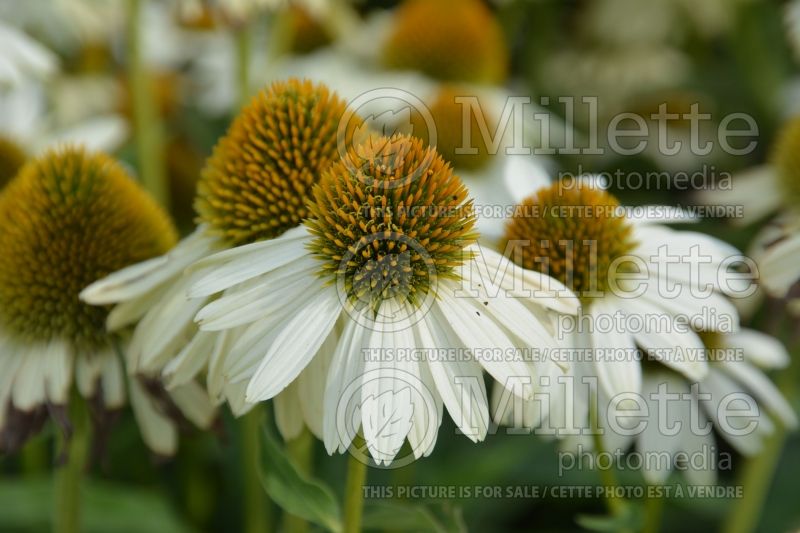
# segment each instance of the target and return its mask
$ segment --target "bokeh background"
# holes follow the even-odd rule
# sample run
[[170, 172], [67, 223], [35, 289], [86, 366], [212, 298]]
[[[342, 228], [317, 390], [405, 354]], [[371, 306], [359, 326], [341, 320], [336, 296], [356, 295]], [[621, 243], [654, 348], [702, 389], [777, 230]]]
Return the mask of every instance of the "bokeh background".
[[[694, 172], [709, 168], [733, 174], [770, 160], [770, 147], [780, 126], [800, 110], [800, 23], [793, 23], [791, 3], [763, 0], [499, 0], [486, 3], [501, 27], [508, 54], [508, 75], [500, 83], [516, 94], [534, 98], [593, 95], [602, 102], [601, 121], [620, 111], [647, 113], [666, 102], [670, 111], [684, 112], [696, 101], [715, 118], [742, 112], [753, 116], [760, 129], [757, 150], [746, 156], [711, 155], [666, 159], [650, 153], [630, 157], [552, 156], [557, 171]], [[339, 46], [347, 36], [336, 35], [333, 14], [316, 18], [302, 7], [266, 10], [243, 20], [222, 20], [203, 9], [187, 17], [176, 2], [141, 0], [143, 53], [150, 74], [149, 85], [162, 131], [163, 169], [169, 181], [169, 208], [185, 234], [193, 227], [192, 197], [203, 163], [235, 114], [238, 34], [247, 31], [254, 61], [248, 69], [253, 90], [276, 73], [269, 66]], [[95, 532], [242, 531], [244, 491], [239, 426], [224, 412], [215, 432], [205, 434], [185, 427], [178, 454], [172, 458], [155, 458], [143, 444], [129, 411], [119, 412], [101, 450], [94, 456], [85, 496], [85, 530]], [[23, 30], [53, 52], [61, 68], [34, 84], [41, 93], [40, 120], [51, 132], [72, 128], [96, 116], [114, 116], [122, 126], [111, 150], [137, 173], [126, 34], [129, 29], [125, 1], [3, 0], [0, 4], [0, 20]], [[370, 470], [370, 485], [539, 486], [600, 484], [598, 473], [587, 469], [558, 476], [557, 443], [500, 431], [478, 446], [459, 436], [447, 416], [433, 455], [397, 470]], [[512, 531], [616, 530], [617, 525], [590, 520], [605, 513], [603, 500], [591, 498], [476, 498], [447, 500], [429, 499], [402, 502], [420, 505], [432, 520], [404, 524], [396, 518], [382, 521], [376, 512], [372, 522], [379, 530]], [[56, 452], [53, 425], [48, 425], [18, 455], [0, 457], [0, 532], [47, 530], [52, 497], [50, 477]], [[800, 528], [797, 486], [800, 478], [800, 435], [778, 433], [759, 457], [744, 459], [720, 442], [721, 449], [734, 455], [734, 469], [720, 473], [720, 485], [738, 485], [750, 471], [774, 471], [758, 523], [759, 532], [792, 531]], [[739, 500], [685, 497], [666, 500], [662, 531], [707, 531], [720, 529]], [[340, 492], [347, 458], [329, 455], [307, 435], [302, 446], [310, 446], [314, 475]], [[615, 190], [625, 204], [692, 204], [695, 191], [666, 187], [655, 190]], [[398, 1], [365, 0], [336, 6], [356, 31], [372, 19], [390, 17]], [[799, 358], [797, 323], [777, 319], [767, 302], [752, 313], [749, 323], [778, 335]], [[759, 227], [734, 227], [726, 220], [705, 220], [697, 226], [745, 250]], [[799, 363], [775, 377], [796, 407]], [[644, 484], [639, 472], [617, 472], [622, 484]], [[277, 525], [282, 522], [281, 510], [264, 499]], [[0, 138], [12, 118], [0, 115]], [[563, 108], [553, 105], [548, 109], [563, 118]], [[588, 126], [577, 119], [577, 131]]]

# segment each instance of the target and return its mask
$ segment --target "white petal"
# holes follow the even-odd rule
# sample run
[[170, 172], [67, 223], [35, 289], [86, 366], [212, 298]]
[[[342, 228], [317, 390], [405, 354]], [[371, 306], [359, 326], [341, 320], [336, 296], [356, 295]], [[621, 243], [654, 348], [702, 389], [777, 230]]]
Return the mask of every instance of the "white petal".
[[775, 169], [767, 164], [749, 169], [736, 175], [731, 181], [731, 189], [712, 188], [698, 193], [698, 200], [705, 205], [717, 205], [742, 206], [742, 216], [730, 220], [737, 225], [743, 225], [750, 224], [759, 220], [778, 209], [783, 202], [781, 190], [778, 184]]
[[0, 431], [2, 431], [10, 397], [11, 397], [15, 377], [18, 368], [22, 361], [18, 354], [7, 344], [2, 343], [2, 339], [0, 339], [0, 366], [3, 370], [0, 374]]
[[720, 365], [724, 370], [747, 388], [758, 400], [762, 404], [770, 410], [772, 414], [779, 418], [787, 429], [796, 429], [798, 422], [797, 417], [792, 407], [775, 385], [757, 368], [744, 361], [720, 361]]
[[189, 342], [164, 368], [163, 374], [167, 388], [171, 389], [183, 385], [192, 381], [207, 363], [217, 341], [218, 334], [200, 331], [195, 334]]
[[42, 145], [43, 150], [49, 146], [65, 144], [85, 146], [87, 150], [92, 151], [115, 152], [129, 135], [128, 122], [120, 115], [106, 115], [93, 117], [43, 140]]
[[162, 368], [168, 358], [173, 357], [181, 348], [196, 332], [196, 327], [193, 322], [194, 317], [206, 302], [202, 299], [189, 300], [186, 296], [186, 288], [192, 281], [192, 277], [183, 277], [174, 284], [163, 296], [161, 302], [147, 313], [135, 330], [131, 348], [132, 356], [138, 363], [140, 369], [158, 371]]
[[275, 413], [275, 421], [279, 431], [285, 441], [292, 440], [300, 436], [304, 427], [299, 395], [298, 396], [297, 379], [273, 398], [273, 402]]
[[303, 416], [307, 426], [314, 435], [322, 441], [324, 432], [323, 418], [325, 411], [324, 403], [325, 387], [331, 360], [338, 344], [338, 336], [334, 328], [325, 340], [318, 353], [297, 379], [297, 389]]
[[[618, 331], [613, 329], [607, 332], [591, 331], [591, 339], [595, 360], [594, 367], [599, 383], [606, 395], [612, 398], [623, 393], [640, 393], [642, 374], [640, 361], [635, 357], [636, 347], [633, 337], [627, 331]], [[593, 302], [588, 311], [592, 318], [592, 324], [599, 324], [599, 317], [605, 315], [611, 317], [615, 316], [616, 308], [607, 298]]]
[[760, 367], [770, 369], [787, 367], [790, 362], [790, 356], [784, 345], [777, 339], [764, 333], [750, 329], [743, 329], [734, 333], [723, 335], [721, 340], [725, 347], [741, 350], [743, 356], [745, 360]]
[[767, 250], [760, 263], [762, 281], [768, 292], [775, 296], [784, 296], [790, 288], [800, 277], [800, 234], [795, 234], [772, 246]]
[[73, 378], [73, 365], [74, 357], [67, 344], [59, 341], [51, 341], [48, 346], [44, 356], [45, 358], [44, 367], [48, 400], [53, 403], [62, 405], [67, 403]]
[[[624, 304], [627, 308], [626, 312], [631, 315], [638, 315], [641, 319], [644, 326], [633, 333], [634, 340], [643, 350], [646, 356], [657, 360], [683, 374], [691, 381], [698, 381], [704, 378], [708, 371], [705, 347], [699, 336], [689, 328], [681, 325], [662, 308], [643, 299], [632, 298], [624, 300]], [[645, 325], [655, 317], [660, 317], [659, 323], [649, 326]]]
[[[420, 379], [409, 374], [397, 366], [389, 354], [396, 353], [395, 349], [404, 347], [396, 345], [405, 335], [396, 336], [390, 328], [385, 328], [383, 324], [376, 323], [369, 337], [368, 346], [370, 355], [365, 364], [362, 379], [361, 400], [361, 412], [363, 435], [371, 455], [378, 464], [389, 464], [397, 455], [414, 424], [415, 405], [412, 399], [414, 393], [409, 382]], [[396, 312], [386, 307], [391, 307], [393, 300], [383, 302], [378, 312], [378, 316], [396, 316]]]
[[[287, 231], [283, 236], [273, 239], [242, 246], [213, 255], [193, 265], [191, 271], [199, 273], [197, 281], [191, 286], [188, 293], [190, 298], [197, 298], [211, 295], [276, 269], [301, 258], [308, 254], [305, 245], [308, 234], [303, 226]], [[302, 234], [297, 231], [302, 230]]]
[[265, 355], [259, 368], [247, 387], [247, 402], [263, 401], [273, 397], [294, 380], [315, 355], [333, 327], [342, 310], [338, 292], [334, 287], [319, 287], [313, 291], [319, 291], [311, 301], [300, 309], [278, 335], [275, 341]]
[[25, 411], [31, 410], [37, 406], [46, 402], [45, 365], [46, 361], [46, 345], [35, 345], [20, 353], [22, 360], [15, 377], [12, 394], [14, 406], [19, 409]]
[[505, 184], [515, 203], [519, 204], [542, 188], [550, 186], [551, 178], [546, 168], [539, 161], [539, 157], [533, 156], [508, 155], [505, 159], [505, 166], [503, 174]]
[[172, 400], [184, 416], [195, 425], [202, 429], [209, 429], [214, 420], [216, 415], [216, 411], [207, 394], [195, 381], [191, 381], [183, 385], [170, 390], [169, 393]]
[[532, 378], [530, 370], [526, 364], [518, 358], [513, 356], [517, 350], [512, 342], [498, 325], [494, 323], [488, 314], [484, 312], [469, 299], [455, 299], [445, 291], [430, 311], [438, 313], [436, 317], [438, 321], [449, 325], [467, 348], [474, 351], [476, 355], [480, 355], [481, 350], [493, 355], [497, 353], [506, 354], [498, 358], [492, 356], [488, 357], [478, 357], [478, 361], [485, 370], [503, 386], [508, 386], [522, 379]]
[[[441, 357], [435, 357], [426, 362], [436, 387], [451, 417], [462, 433], [475, 442], [483, 441], [488, 430], [489, 416], [485, 384], [480, 366], [464, 357], [457, 357], [452, 360], [443, 361]], [[423, 348], [464, 350], [463, 345], [448, 325], [439, 323], [436, 319], [435, 313], [429, 313], [415, 325], [419, 346]], [[472, 390], [471, 384], [477, 385], [477, 390]]]
[[103, 395], [104, 406], [110, 409], [118, 409], [125, 405], [126, 399], [125, 378], [123, 366], [119, 357], [114, 352], [106, 352], [98, 355], [101, 367], [101, 383]]
[[[358, 402], [350, 401], [353, 397], [345, 395], [362, 376], [365, 360], [363, 351], [369, 332], [356, 320], [347, 315], [343, 316], [344, 327], [332, 359], [325, 389], [324, 405], [325, 411], [323, 422], [324, 428], [324, 441], [326, 450], [330, 455], [337, 451], [342, 452], [348, 449], [360, 427], [360, 419], [358, 424], [354, 423]], [[347, 402], [344, 406], [340, 405], [342, 401]]]
[[[580, 306], [580, 302], [574, 294], [556, 279], [536, 271], [525, 269], [517, 265], [504, 256], [487, 247], [474, 245], [467, 249], [475, 255], [474, 260], [465, 263], [460, 272], [463, 278], [473, 280], [473, 284], [479, 281], [504, 288], [513, 297], [530, 299], [531, 303], [537, 304], [565, 314], [575, 314]], [[467, 285], [466, 289], [472, 288]]]
[[208, 255], [218, 244], [216, 239], [207, 235], [205, 227], [201, 226], [190, 236], [184, 239], [166, 255], [154, 258], [128, 267], [110, 275], [92, 284], [81, 292], [81, 299], [93, 305], [105, 305], [124, 301], [141, 296], [162, 284], [177, 277], [191, 264], [199, 259]]
[[219, 332], [215, 337], [215, 343], [209, 360], [206, 379], [209, 394], [214, 402], [220, 402], [222, 397], [225, 384], [224, 368], [227, 356], [230, 351], [235, 338], [242, 333], [242, 328]]
[[762, 449], [764, 434], [769, 432], [772, 426], [767, 416], [760, 410], [759, 415], [754, 417], [729, 416], [728, 422], [731, 427], [738, 429], [745, 428], [751, 421], [757, 424], [756, 429], [744, 434], [734, 434], [726, 430], [720, 423], [720, 402], [732, 394], [740, 394], [744, 392], [740, 386], [725, 374], [712, 368], [706, 379], [699, 384], [699, 390], [701, 394], [711, 394], [710, 399], [701, 403], [709, 417], [713, 422], [719, 434], [733, 447], [740, 453], [747, 455], [754, 455]]
[[132, 409], [145, 443], [156, 454], [164, 456], [173, 456], [177, 448], [177, 430], [172, 421], [161, 413], [156, 406], [153, 400], [135, 377], [129, 380], [129, 387]]
[[111, 332], [119, 331], [121, 329], [134, 324], [142, 319], [149, 310], [160, 302], [163, 297], [163, 292], [166, 292], [167, 288], [166, 284], [142, 295], [120, 303], [114, 306], [107, 316], [106, 323], [106, 328]]
[[287, 272], [279, 276], [271, 276], [254, 280], [253, 287], [245, 289], [245, 285], [231, 289], [220, 298], [211, 302], [199, 311], [195, 319], [200, 327], [206, 331], [214, 331], [236, 327], [250, 323], [276, 312], [285, 312], [285, 302], [291, 301], [299, 294], [305, 294], [315, 282], [317, 265], [302, 265], [300, 260], [281, 268]]

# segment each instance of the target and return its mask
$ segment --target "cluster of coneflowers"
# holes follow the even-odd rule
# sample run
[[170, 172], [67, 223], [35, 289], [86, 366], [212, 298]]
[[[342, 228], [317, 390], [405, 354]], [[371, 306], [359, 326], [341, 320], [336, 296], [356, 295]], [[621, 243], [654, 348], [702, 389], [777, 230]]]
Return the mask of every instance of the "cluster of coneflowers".
[[[375, 462], [390, 464], [407, 438], [416, 457], [431, 454], [437, 434], [424, 431], [430, 418], [441, 424], [442, 404], [464, 434], [477, 442], [485, 438], [491, 415], [482, 375], [488, 373], [497, 391], [524, 377], [531, 386], [509, 390], [530, 403], [536, 392], [553, 388], [550, 409], [524, 421], [531, 427], [567, 411], [580, 418], [590, 416], [589, 402], [580, 395], [559, 397], [554, 385], [558, 375], [597, 376], [601, 398], [647, 392], [660, 374], [680, 392], [697, 383], [712, 396], [708, 417], [716, 417], [715, 406], [728, 394], [747, 390], [786, 425], [796, 424], [791, 408], [758, 369], [787, 363], [775, 342], [738, 327], [735, 309], [727, 296], [743, 289], [720, 283], [719, 272], [738, 252], [712, 237], [627, 217], [612, 194], [590, 181], [544, 184], [521, 203], [497, 249], [481, 241], [468, 190], [436, 149], [409, 135], [353, 137], [358, 128], [340, 128], [346, 102], [320, 84], [292, 79], [267, 87], [242, 110], [205, 165], [197, 195], [198, 230], [178, 243], [168, 218], [111, 158], [72, 147], [58, 148], [27, 164], [3, 192], [0, 213], [3, 222], [0, 288], [3, 346], [3, 434], [16, 444], [42, 407], [68, 405], [72, 388], [107, 409], [121, 406], [128, 390], [145, 439], [159, 453], [173, 452], [176, 432], [165, 414], [182, 414], [204, 428], [213, 421], [213, 406], [225, 403], [239, 416], [261, 401], [274, 400], [279, 430], [290, 440], [306, 426], [332, 451], [346, 451], [360, 431]], [[559, 330], [561, 316], [578, 314], [598, 323], [603, 316], [696, 316], [690, 330]], [[626, 352], [626, 357], [563, 360], [523, 359], [514, 354], [578, 347]], [[744, 361], [718, 361], [676, 355], [723, 345], [744, 348]], [[721, 434], [744, 452], [752, 452], [771, 425], [761, 412], [758, 431], [742, 436]], [[360, 401], [349, 403], [344, 427], [337, 418], [343, 394], [359, 380]], [[665, 264], [664, 246], [670, 255], [687, 259], [698, 245], [708, 259], [697, 264]], [[401, 394], [411, 379], [426, 386], [432, 403]], [[393, 418], [410, 419], [401, 431], [381, 431]], [[465, 378], [481, 382], [477, 394], [462, 394]], [[455, 349], [452, 360], [424, 356], [426, 352]], [[665, 286], [686, 288], [669, 297], [659, 290]], [[508, 357], [480, 357], [489, 348]], [[643, 362], [635, 353], [653, 353]], [[690, 434], [684, 446], [698, 445]]]
[[[432, 454], [445, 409], [461, 432], [475, 443], [484, 440], [493, 421], [532, 428], [590, 426], [607, 430], [592, 447], [628, 449], [635, 438], [640, 450], [697, 452], [714, 443], [713, 433], [693, 434], [690, 416], [711, 421], [730, 445], [745, 454], [756, 453], [776, 422], [794, 428], [797, 416], [763, 371], [788, 365], [788, 353], [773, 337], [740, 327], [734, 299], [752, 292], [734, 272], [740, 252], [714, 237], [663, 225], [685, 220], [631, 217], [611, 192], [590, 179], [551, 182], [542, 169], [513, 158], [455, 152], [461, 137], [457, 86], [437, 87], [430, 108], [441, 135], [436, 147], [410, 134], [366, 134], [358, 117], [342, 127], [348, 102], [321, 82], [291, 78], [268, 85], [243, 107], [204, 165], [195, 200], [198, 228], [180, 241], [167, 215], [114, 159], [76, 146], [56, 147], [22, 166], [0, 195], [0, 449], [15, 450], [35, 433], [48, 413], [69, 435], [77, 404], [87, 406], [95, 420], [129, 400], [145, 441], [157, 454], [174, 454], [180, 418], [208, 430], [223, 405], [238, 417], [271, 399], [278, 428], [287, 441], [309, 429], [330, 453], [345, 452], [363, 440], [375, 464], [391, 464], [407, 440], [415, 458]], [[787, 200], [780, 225], [771, 229], [759, 261], [767, 290], [784, 298], [799, 278], [800, 242], [796, 210], [798, 124], [790, 124], [776, 149], [775, 166], [759, 174], [761, 195]], [[507, 67], [491, 23], [477, 62], [453, 61], [452, 54], [474, 55], [468, 40], [437, 57], [436, 34], [410, 40], [402, 23], [385, 47], [388, 66], [489, 84], [500, 82]], [[636, 394], [648, 400], [664, 383], [671, 393], [697, 397], [696, 412], [683, 407], [668, 417], [685, 423], [682, 431], [666, 437], [658, 432], [658, 408], [648, 412], [652, 422], [642, 434], [616, 434], [609, 428], [610, 404], [623, 411], [616, 399]], [[718, 418], [724, 398], [743, 392], [756, 399], [753, 432], [725, 432]], [[508, 219], [480, 219], [473, 208], [477, 197], [518, 207]], [[405, 5], [408, 25], [431, 16], [432, 5], [419, 1]], [[596, 380], [596, 391], [564, 388], [562, 377]], [[460, 14], [453, 3], [460, 27], [485, 23], [483, 11]], [[650, 483], [664, 482], [673, 464], [644, 472]], [[737, 360], [692, 355], [723, 349], [742, 354]], [[689, 471], [692, 482], [711, 482], [714, 471]], [[657, 316], [666, 330], [631, 326]], [[620, 325], [603, 330], [596, 325], [621, 318]], [[482, 101], [495, 102], [503, 93], [495, 89]], [[469, 73], [446, 70], [469, 64]], [[425, 394], [408, 394], [419, 383]], [[564, 329], [565, 323], [593, 326]], [[522, 403], [522, 417], [511, 411]]]

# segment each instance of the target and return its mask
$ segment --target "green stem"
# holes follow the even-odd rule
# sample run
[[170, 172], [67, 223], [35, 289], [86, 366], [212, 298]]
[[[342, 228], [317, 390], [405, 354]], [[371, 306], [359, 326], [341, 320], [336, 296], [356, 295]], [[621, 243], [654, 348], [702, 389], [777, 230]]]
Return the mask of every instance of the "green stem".
[[139, 172], [143, 186], [162, 206], [169, 207], [169, 191], [165, 173], [164, 133], [153, 94], [151, 82], [142, 55], [141, 28], [141, 0], [128, 0], [126, 17], [127, 25], [127, 64], [130, 96], [132, 104], [133, 122]]
[[[620, 515], [624, 510], [624, 502], [613, 496], [613, 490], [617, 485], [617, 481], [613, 471], [610, 466], [609, 469], [605, 469], [599, 468], [598, 471], [603, 485], [611, 495], [606, 498], [606, 504], [609, 512], [616, 516]], [[590, 424], [595, 452], [598, 456], [604, 453], [604, 446], [599, 426], [597, 399], [595, 393], [590, 399]]]
[[761, 511], [777, 465], [785, 439], [785, 430], [781, 428], [776, 428], [775, 432], [766, 439], [764, 447], [759, 455], [748, 459], [745, 464], [740, 480], [740, 484], [743, 488], [742, 498], [733, 506], [722, 531], [726, 533], [748, 533], [755, 530], [761, 516]]
[[[304, 428], [303, 432], [296, 438], [286, 443], [288, 454], [301, 473], [308, 475], [311, 474], [313, 465], [313, 447], [314, 441], [310, 432]], [[309, 523], [303, 519], [287, 513], [285, 517], [285, 530], [289, 533], [307, 533], [309, 530]]]
[[659, 533], [661, 526], [661, 521], [663, 513], [663, 507], [664, 501], [662, 497], [650, 497], [645, 500], [645, 511], [644, 522], [642, 530], [643, 533]]
[[48, 451], [43, 438], [36, 437], [30, 440], [23, 449], [21, 455], [22, 470], [29, 475], [35, 475], [44, 474], [48, 469]]
[[[742, 488], [742, 498], [734, 505], [722, 530], [726, 533], [749, 533], [756, 530], [762, 513], [762, 509], [768, 493], [786, 438], [786, 430], [778, 421], [774, 432], [765, 439], [764, 445], [759, 455], [747, 459], [741, 475], [739, 483]], [[794, 391], [795, 381], [793, 372], [787, 370], [781, 374], [779, 388], [786, 397], [791, 399]]]
[[60, 448], [67, 452], [66, 463], [58, 468], [54, 473], [55, 489], [55, 502], [53, 529], [56, 533], [76, 533], [80, 531], [80, 503], [81, 481], [85, 470], [89, 445], [89, 418], [84, 401], [76, 396], [71, 402], [70, 417], [73, 428], [72, 434], [69, 438], [61, 437]]
[[240, 108], [247, 104], [250, 98], [250, 74], [251, 42], [252, 38], [251, 31], [249, 24], [244, 23], [244, 25], [236, 30], [235, 36], [236, 54], [236, 63], [238, 98], [238, 105]]
[[271, 530], [271, 511], [270, 504], [259, 478], [260, 448], [260, 439], [261, 425], [265, 415], [265, 411], [259, 403], [247, 414], [240, 419], [242, 466], [242, 474], [244, 482], [244, 497], [245, 517], [244, 532], [249, 533], [266, 533]]
[[[359, 533], [361, 530], [361, 523], [363, 511], [363, 489], [367, 476], [367, 465], [359, 459], [355, 453], [350, 453], [348, 460], [348, 465], [345, 489], [344, 502], [344, 533]], [[353, 444], [354, 447], [360, 447], [362, 438], [357, 436]]]

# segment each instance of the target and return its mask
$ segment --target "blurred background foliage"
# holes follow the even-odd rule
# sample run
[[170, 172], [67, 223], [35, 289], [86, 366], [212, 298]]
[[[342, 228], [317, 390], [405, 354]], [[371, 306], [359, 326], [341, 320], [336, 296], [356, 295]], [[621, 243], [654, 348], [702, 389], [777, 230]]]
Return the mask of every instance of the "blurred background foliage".
[[[610, 2], [545, 0], [499, 0], [491, 5], [503, 26], [511, 54], [514, 93], [555, 99], [566, 94], [600, 95], [602, 102], [618, 102], [619, 109], [633, 111], [661, 101], [676, 105], [686, 101], [708, 103], [715, 116], [744, 112], [754, 117], [759, 127], [759, 146], [749, 156], [703, 160], [731, 173], [766, 161], [777, 128], [800, 108], [796, 87], [800, 84], [798, 65], [787, 42], [781, 2], [762, 0], [675, 0], [615, 2], [620, 11], [598, 15], [598, 5]], [[177, 456], [169, 460], [153, 457], [143, 444], [130, 414], [123, 411], [108, 438], [103, 455], [95, 457], [83, 499], [86, 532], [240, 531], [243, 527], [243, 500], [237, 426], [226, 412], [214, 434], [186, 430]], [[558, 476], [557, 444], [532, 437], [509, 435], [500, 430], [478, 446], [457, 435], [452, 422], [446, 417], [433, 455], [397, 470], [370, 470], [369, 483], [374, 485], [543, 486], [600, 484], [597, 472], [586, 469]], [[586, 528], [614, 530], [620, 526], [590, 519], [604, 514], [604, 503], [599, 499], [489, 499], [401, 501], [398, 508], [367, 509], [366, 524], [381, 530], [463, 530], [467, 523], [471, 531], [565, 531]], [[229, 116], [211, 117], [183, 101], [179, 89], [182, 71], [159, 73], [153, 87], [166, 131], [167, 168], [171, 185], [171, 210], [185, 232], [193, 227], [191, 201], [195, 182], [204, 160], [229, 123]], [[36, 531], [49, 528], [52, 494], [50, 475], [56, 431], [50, 424], [18, 456], [0, 458], [0, 531]], [[800, 529], [797, 484], [800, 477], [800, 436], [793, 434], [775, 453], [777, 464], [758, 528], [765, 533]], [[738, 500], [669, 498], [663, 513], [663, 531], [706, 531], [718, 529]], [[659, 167], [645, 155], [601, 160], [577, 156], [555, 156], [560, 170], [649, 172]], [[346, 469], [346, 456], [328, 457], [319, 443], [313, 443], [313, 475], [340, 493]], [[86, 49], [62, 59], [68, 70], [109, 70], [124, 78], [124, 70], [105, 51]], [[653, 191], [616, 190], [625, 204], [691, 204], [691, 191], [669, 189]], [[745, 250], [756, 229], [733, 229], [723, 220], [702, 221], [701, 228]], [[733, 472], [720, 472], [721, 485], [738, 484], [747, 461], [735, 456]], [[361, 16], [397, 5], [393, 0], [364, 0], [356, 5]], [[121, 148], [117, 155], [134, 167], [135, 149], [131, 142]], [[621, 482], [644, 484], [637, 472], [618, 472]], [[264, 459], [266, 472], [284, 458], [275, 450]], [[797, 383], [797, 362], [780, 379]], [[281, 512], [265, 498], [275, 524], [281, 524]], [[780, 337], [788, 343], [798, 335], [788, 324]], [[654, 15], [667, 28], [655, 28], [647, 18]], [[554, 104], [547, 109], [563, 117], [563, 108]], [[755, 316], [754, 324], [762, 323], [767, 310]], [[123, 95], [119, 111], [130, 112]], [[277, 480], [277, 490], [284, 490], [287, 480]], [[402, 506], [421, 503], [422, 511]]]

